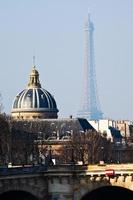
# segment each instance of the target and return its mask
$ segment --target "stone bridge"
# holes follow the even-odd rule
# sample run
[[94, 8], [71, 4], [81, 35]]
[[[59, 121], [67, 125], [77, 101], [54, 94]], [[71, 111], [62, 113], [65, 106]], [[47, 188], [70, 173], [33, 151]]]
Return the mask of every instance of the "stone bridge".
[[4, 168], [0, 169], [0, 200], [6, 199], [6, 200], [10, 199], [14, 199], [17, 197], [19, 197], [15, 199], [48, 200], [80, 200], [82, 196], [88, 192], [95, 191], [99, 188], [110, 186], [118, 186], [120, 191], [125, 188], [129, 190], [133, 191], [133, 164], [121, 164], [116, 165], [95, 166], [93, 165], [88, 166], [76, 165], [63, 165], [59, 166], [55, 165], [47, 168], [42, 166], [26, 167], [20, 167]]

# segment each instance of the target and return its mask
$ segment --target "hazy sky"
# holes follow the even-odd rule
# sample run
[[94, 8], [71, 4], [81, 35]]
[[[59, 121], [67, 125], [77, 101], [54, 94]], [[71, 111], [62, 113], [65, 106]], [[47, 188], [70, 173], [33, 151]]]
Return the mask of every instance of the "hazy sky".
[[54, 95], [59, 109], [59, 117], [66, 117], [71, 115], [75, 116], [80, 108], [82, 81], [83, 59], [84, 54], [83, 43], [84, 38], [83, 27], [90, 9], [91, 17], [95, 27], [94, 37], [95, 41], [95, 60], [98, 91], [101, 107], [105, 117], [116, 119], [126, 119], [133, 120], [133, 71], [133, 0], [20, 0], [0, 0], [0, 66], [1, 70], [0, 77], [0, 91], [3, 97], [4, 111], [10, 113], [13, 100], [16, 94], [26, 87], [32, 67], [32, 56], [36, 55], [36, 65], [40, 75], [40, 79], [42, 86]]

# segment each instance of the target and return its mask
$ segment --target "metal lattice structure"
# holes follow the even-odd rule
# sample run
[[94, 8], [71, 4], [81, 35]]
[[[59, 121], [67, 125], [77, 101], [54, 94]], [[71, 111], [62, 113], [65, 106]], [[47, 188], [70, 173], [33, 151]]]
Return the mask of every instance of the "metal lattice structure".
[[95, 120], [102, 119], [103, 117], [103, 113], [101, 112], [100, 103], [98, 97], [97, 87], [96, 80], [95, 66], [94, 53], [94, 41], [93, 36], [94, 28], [93, 24], [90, 19], [90, 13], [88, 16], [87, 24], [86, 22], [84, 30], [85, 38], [85, 42], [84, 46], [85, 50], [84, 61], [84, 71], [82, 96], [81, 109], [78, 113], [78, 116], [81, 117], [87, 118], [89, 120]]

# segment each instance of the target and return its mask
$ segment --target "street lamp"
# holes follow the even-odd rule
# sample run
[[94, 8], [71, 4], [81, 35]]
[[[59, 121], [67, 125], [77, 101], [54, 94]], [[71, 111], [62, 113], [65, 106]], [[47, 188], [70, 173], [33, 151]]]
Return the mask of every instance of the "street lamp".
[[74, 157], [74, 148], [72, 146], [71, 151], [71, 164], [74, 165], [75, 164]]
[[82, 146], [80, 148], [80, 153], [81, 157], [82, 165], [84, 165], [84, 150]]
[[48, 166], [50, 166], [54, 165], [52, 158], [52, 148], [50, 144], [49, 149], [48, 162]]
[[101, 147], [102, 159], [101, 158], [102, 163], [101, 164], [105, 163], [104, 162], [104, 147], [102, 145]]
[[118, 165], [120, 162], [120, 149], [118, 145], [117, 150], [117, 161], [116, 159]]

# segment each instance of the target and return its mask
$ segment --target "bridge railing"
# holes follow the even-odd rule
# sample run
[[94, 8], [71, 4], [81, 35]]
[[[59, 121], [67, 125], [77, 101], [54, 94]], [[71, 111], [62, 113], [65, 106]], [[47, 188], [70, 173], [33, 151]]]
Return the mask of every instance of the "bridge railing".
[[42, 172], [47, 170], [47, 166], [43, 165], [34, 165], [36, 166], [30, 165], [32, 166], [13, 166], [9, 168], [5, 166], [6, 167], [0, 167], [0, 176], [10, 175], [25, 174], [30, 174]]
[[121, 173], [126, 174], [126, 173], [133, 174], [133, 164], [125, 165], [120, 165], [120, 164], [116, 166], [116, 165], [97, 166], [95, 165], [75, 165], [69, 164], [65, 165], [52, 165], [51, 166], [45, 165], [33, 165], [15, 166], [8, 167], [6, 166], [0, 167], [0, 176], [12, 175], [23, 174], [32, 174], [44, 172], [54, 173], [58, 172], [59, 173], [76, 173], [80, 172], [81, 173], [85, 173], [86, 175], [90, 175], [94, 174], [96, 175], [101, 174], [106, 175], [110, 173], [119, 174]]

